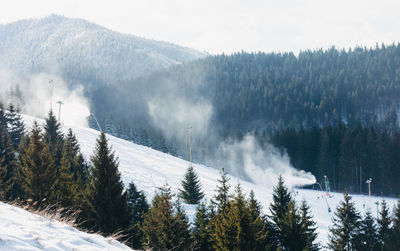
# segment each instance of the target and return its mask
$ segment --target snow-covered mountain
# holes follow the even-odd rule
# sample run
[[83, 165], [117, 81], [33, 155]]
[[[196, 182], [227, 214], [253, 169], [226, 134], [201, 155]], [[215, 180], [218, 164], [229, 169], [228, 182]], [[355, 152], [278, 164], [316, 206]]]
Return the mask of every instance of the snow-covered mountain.
[[46, 250], [52, 250], [56, 251], [60, 250], [91, 250], [95, 251], [110, 250], [116, 251], [123, 250], [131, 250], [131, 249], [117, 241], [109, 238], [105, 238], [97, 234], [90, 234], [82, 232], [69, 225], [31, 213], [21, 208], [6, 204], [0, 202], [0, 250], [9, 251], [29, 250], [33, 251]]
[[0, 68], [10, 69], [20, 74], [26, 74], [46, 72], [77, 80], [81, 82], [99, 82], [110, 84], [116, 81], [135, 78], [144, 74], [205, 56], [207, 55], [192, 49], [179, 46], [169, 43], [146, 39], [131, 35], [121, 34], [82, 19], [74, 19], [56, 15], [51, 15], [42, 19], [33, 19], [18, 21], [10, 24], [0, 25]]
[[[181, 181], [189, 164], [188, 162], [173, 156], [108, 135], [109, 142], [116, 154], [119, 158], [120, 164], [119, 168], [123, 182], [126, 186], [130, 182], [134, 182], [138, 187], [144, 191], [149, 201], [158, 189], [166, 183], [171, 186], [172, 192], [177, 193], [181, 185]], [[326, 245], [328, 238], [328, 227], [332, 224], [331, 220], [335, 209], [339, 202], [343, 199], [343, 195], [339, 193], [331, 193], [331, 197], [322, 197], [326, 194], [316, 190], [293, 189], [293, 195], [299, 203], [303, 198], [307, 201], [311, 208], [318, 226], [319, 236], [319, 241]], [[256, 198], [260, 201], [266, 213], [269, 213], [269, 205], [272, 200], [272, 186], [268, 187], [251, 183], [240, 179], [236, 177], [230, 176], [231, 192], [236, 184], [240, 183], [244, 192], [248, 194], [253, 189]], [[214, 195], [220, 174], [218, 170], [213, 168], [198, 164], [193, 165], [201, 181], [206, 199], [210, 199]], [[65, 132], [71, 127], [79, 141], [82, 151], [87, 159], [93, 153], [97, 139], [99, 135], [98, 131], [91, 129], [73, 126], [63, 126]], [[372, 197], [371, 202], [367, 195], [353, 195], [356, 207], [361, 213], [365, 212], [367, 208], [372, 207], [372, 213], [376, 216], [377, 210], [375, 202], [380, 202], [383, 198], [381, 197]], [[187, 205], [184, 206], [190, 219], [193, 219], [195, 212], [195, 207]], [[29, 116], [24, 116], [24, 120], [29, 127], [35, 119], [42, 124], [45, 122]], [[388, 203], [390, 209], [397, 203], [395, 198], [384, 198]], [[332, 211], [328, 213], [328, 204]]]

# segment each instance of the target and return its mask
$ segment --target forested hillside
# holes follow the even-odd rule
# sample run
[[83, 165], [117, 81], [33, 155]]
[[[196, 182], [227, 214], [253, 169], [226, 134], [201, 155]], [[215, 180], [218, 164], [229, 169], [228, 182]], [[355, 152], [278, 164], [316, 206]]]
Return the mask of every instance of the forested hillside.
[[[213, 110], [207, 139], [198, 140], [194, 154], [198, 161], [203, 161], [212, 156], [220, 141], [232, 137], [239, 139], [249, 131], [259, 137], [261, 141], [271, 142], [288, 153], [292, 164], [297, 168], [312, 172], [319, 179], [328, 174], [332, 180], [332, 189], [366, 192], [365, 180], [370, 177], [374, 178], [381, 193], [390, 194], [398, 194], [400, 189], [394, 184], [398, 173], [395, 163], [400, 154], [396, 147], [399, 127], [398, 116], [400, 85], [400, 44], [373, 48], [358, 48], [347, 50], [338, 50], [334, 48], [327, 50], [305, 51], [296, 56], [290, 53], [240, 53], [232, 55], [214, 56], [177, 66], [167, 71], [154, 73], [150, 76], [120, 85], [118, 89], [102, 90], [103, 98], [99, 98], [93, 107], [103, 107], [95, 112], [114, 111], [112, 119], [104, 113], [104, 119], [109, 125], [114, 123], [114, 133], [155, 148], [185, 156], [174, 141], [164, 140], [161, 125], [153, 124], [149, 113], [148, 100], [154, 96], [162, 98], [166, 96], [211, 103]], [[171, 108], [170, 113], [180, 113]]]

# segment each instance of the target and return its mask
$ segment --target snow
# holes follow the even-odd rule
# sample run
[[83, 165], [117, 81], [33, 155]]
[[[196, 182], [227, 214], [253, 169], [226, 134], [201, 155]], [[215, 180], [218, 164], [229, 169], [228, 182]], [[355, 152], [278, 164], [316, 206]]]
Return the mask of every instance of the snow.
[[71, 226], [55, 220], [51, 220], [29, 212], [21, 208], [0, 202], [0, 250], [5, 250], [9, 251], [16, 250], [28, 250], [32, 251], [37, 250], [94, 250], [113, 250], [117, 251], [122, 250], [131, 250], [126, 246], [117, 241], [111, 239], [107, 239], [97, 234], [90, 234], [79, 231]]
[[[120, 163], [119, 170], [120, 170], [122, 179], [125, 185], [134, 182], [138, 187], [144, 191], [148, 199], [151, 200], [158, 188], [163, 186], [166, 182], [171, 187], [173, 192], [177, 193], [184, 175], [189, 164], [188, 162], [179, 158], [142, 146], [108, 135], [109, 142], [119, 159]], [[328, 212], [327, 205], [323, 197], [324, 193], [315, 190], [295, 189], [293, 191], [294, 198], [299, 202], [304, 198], [310, 206], [318, 227], [318, 239], [322, 244], [326, 245], [328, 238], [328, 229], [332, 222], [332, 218], [336, 207], [343, 198], [343, 195], [339, 193], [331, 193], [331, 197], [326, 199], [333, 212]], [[254, 191], [256, 199], [259, 200], [266, 213], [269, 213], [269, 205], [272, 200], [272, 188], [254, 184], [240, 179], [236, 177], [230, 176], [231, 192], [239, 182], [247, 196], [252, 189]], [[193, 164], [202, 184], [206, 199], [210, 199], [214, 194], [220, 177], [219, 170], [199, 164]], [[71, 127], [78, 139], [83, 153], [87, 159], [92, 155], [99, 134], [98, 130], [66, 125], [62, 128], [66, 131]], [[376, 217], [377, 209], [375, 202], [381, 202], [383, 198], [373, 196], [370, 201], [368, 195], [352, 195], [352, 197], [357, 209], [363, 214], [371, 206], [372, 212]], [[195, 213], [195, 206], [185, 205], [185, 210], [192, 221]], [[45, 122], [29, 116], [23, 116], [27, 125], [31, 125], [35, 119], [41, 124]], [[393, 208], [397, 200], [393, 198], [384, 198], [388, 204], [389, 208]], [[373, 182], [371, 187], [373, 190]]]

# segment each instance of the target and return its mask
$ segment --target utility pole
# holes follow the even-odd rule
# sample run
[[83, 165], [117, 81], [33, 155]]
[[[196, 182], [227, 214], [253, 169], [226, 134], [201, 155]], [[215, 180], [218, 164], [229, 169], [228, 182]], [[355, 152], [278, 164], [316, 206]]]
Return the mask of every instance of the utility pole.
[[190, 166], [192, 166], [192, 152], [191, 137], [191, 131], [192, 127], [188, 127], [190, 128], [187, 128], [188, 132], [188, 136], [189, 148], [189, 152]]
[[371, 187], [370, 187], [372, 180], [370, 177], [366, 182], [368, 184], [369, 194], [370, 204], [370, 208], [372, 208], [371, 195]]
[[54, 86], [54, 82], [52, 79], [49, 81], [50, 89], [51, 87], [50, 92], [50, 108], [52, 111], [52, 102], [53, 94]]
[[55, 103], [59, 104], [59, 113], [58, 120], [60, 124], [61, 122], [61, 107], [64, 103], [62, 101], [58, 101]]
[[359, 190], [360, 188], [360, 193], [362, 193], [362, 165], [360, 165], [360, 180], [359, 178], [360, 182], [360, 187]]

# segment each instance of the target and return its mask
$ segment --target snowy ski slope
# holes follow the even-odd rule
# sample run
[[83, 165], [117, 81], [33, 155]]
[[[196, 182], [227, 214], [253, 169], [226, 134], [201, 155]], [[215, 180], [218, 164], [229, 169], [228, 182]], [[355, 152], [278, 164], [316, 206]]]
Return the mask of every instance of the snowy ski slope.
[[[186, 161], [170, 155], [142, 146], [112, 136], [108, 136], [109, 141], [120, 161], [119, 169], [121, 173], [122, 179], [125, 185], [132, 181], [137, 185], [139, 189], [143, 189], [149, 201], [157, 190], [157, 188], [163, 186], [166, 182], [172, 187], [172, 191], [176, 193], [180, 187], [180, 183], [187, 168], [189, 163]], [[339, 201], [343, 199], [343, 195], [339, 193], [331, 193], [332, 197], [326, 200], [322, 198], [323, 193], [315, 190], [296, 189], [292, 192], [299, 203], [304, 197], [310, 206], [319, 230], [319, 240], [322, 244], [326, 244], [328, 239], [328, 228], [331, 224], [331, 219]], [[239, 181], [246, 195], [253, 190], [257, 199], [261, 202], [265, 212], [269, 213], [269, 204], [272, 200], [272, 188], [258, 185], [230, 176], [231, 190]], [[201, 181], [203, 189], [206, 195], [206, 199], [210, 199], [213, 195], [218, 183], [217, 180], [220, 176], [218, 170], [198, 164], [193, 165]], [[85, 157], [88, 158], [93, 152], [99, 132], [95, 130], [86, 128], [70, 126], [64, 126], [65, 132], [71, 127], [78, 139]], [[354, 201], [358, 210], [363, 214], [370, 205], [372, 206], [372, 212], [376, 217], [377, 209], [375, 202], [381, 202], [382, 197], [372, 197], [371, 203], [367, 195], [352, 195]], [[185, 206], [187, 212], [190, 218], [193, 218], [195, 211], [194, 206]], [[35, 118], [28, 116], [24, 116], [24, 120], [28, 126], [32, 124]], [[391, 209], [395, 204], [397, 199], [391, 198], [385, 198]], [[328, 213], [326, 201], [332, 209], [332, 213]], [[42, 125], [43, 121], [36, 119]]]

